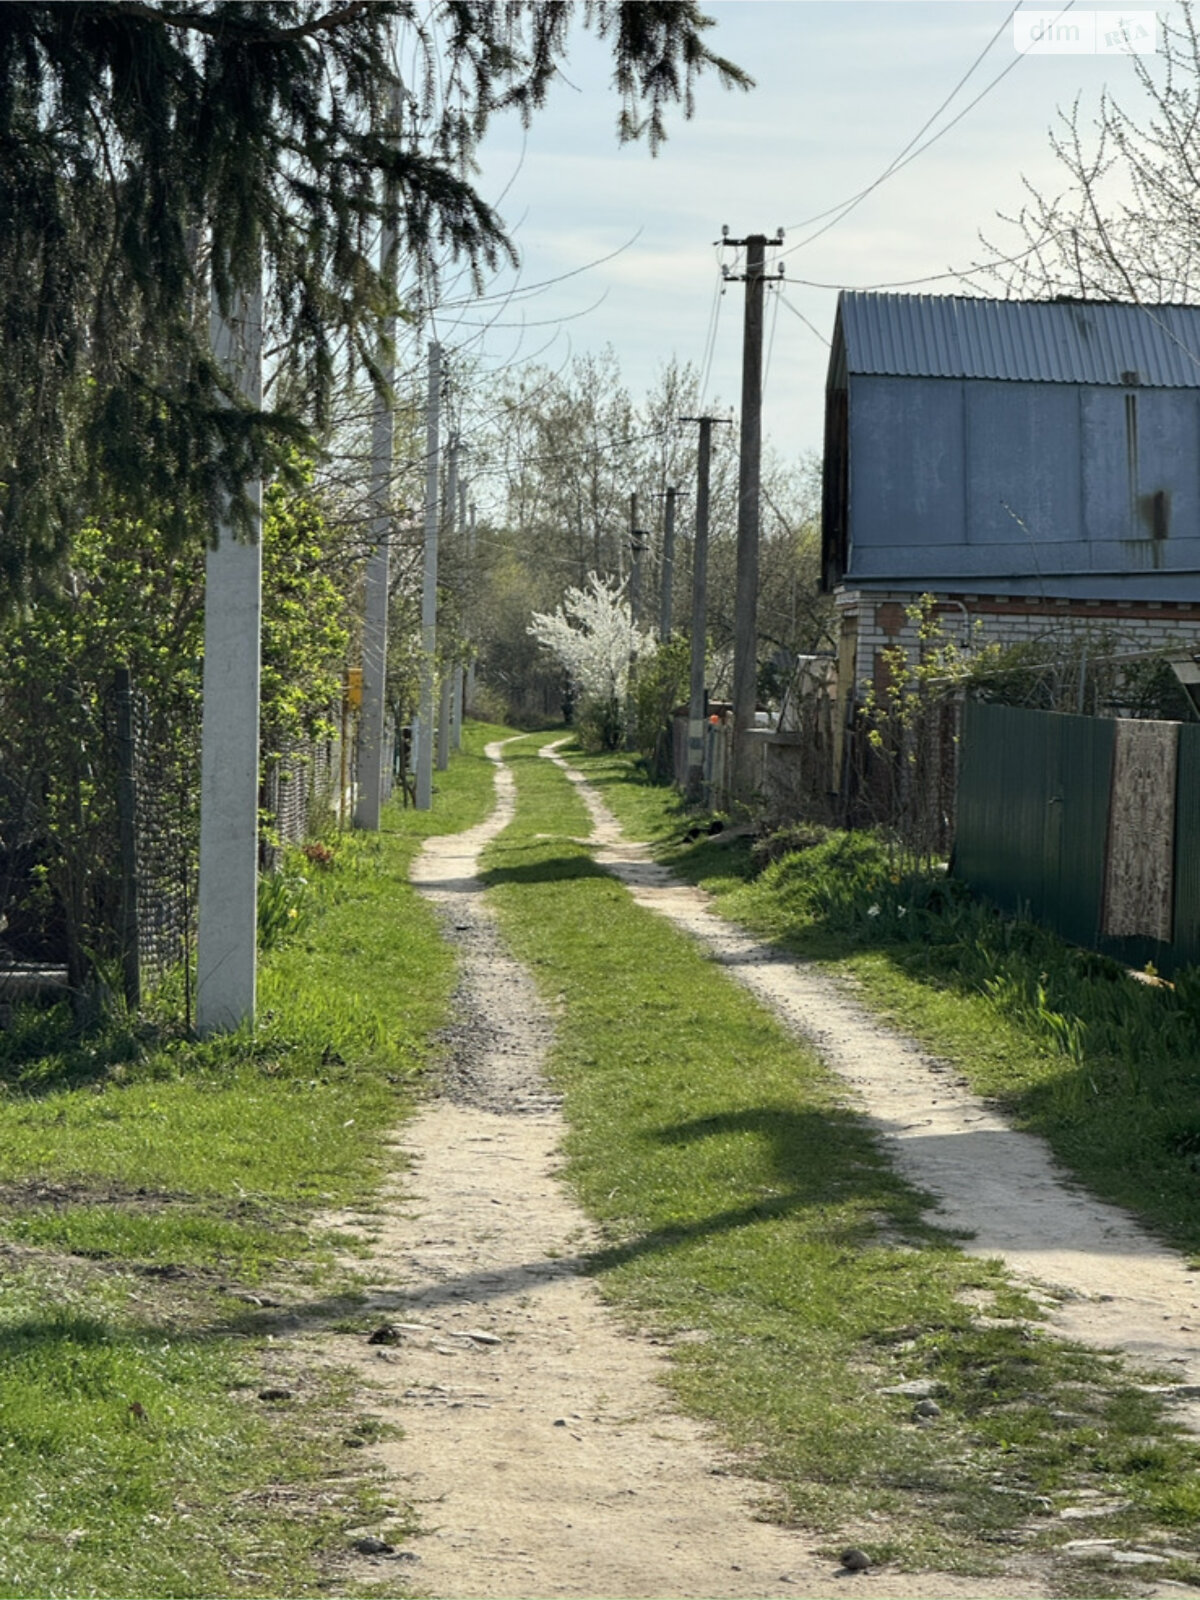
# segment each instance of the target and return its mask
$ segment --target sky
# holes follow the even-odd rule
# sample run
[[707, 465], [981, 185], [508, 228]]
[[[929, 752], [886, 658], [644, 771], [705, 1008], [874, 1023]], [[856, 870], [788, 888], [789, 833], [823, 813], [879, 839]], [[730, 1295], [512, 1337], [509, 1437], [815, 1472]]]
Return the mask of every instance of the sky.
[[[1094, 107], [1106, 86], [1119, 100], [1136, 101], [1131, 61], [1114, 54], [1021, 54], [1015, 46], [1012, 0], [711, 0], [701, 8], [716, 21], [706, 41], [757, 80], [750, 93], [723, 91], [714, 73], [699, 80], [694, 119], [671, 116], [668, 140], [654, 159], [643, 145], [618, 146], [609, 50], [580, 30], [563, 73], [526, 134], [514, 118], [494, 123], [480, 151], [479, 188], [504, 216], [522, 256], [521, 269], [489, 284], [489, 293], [561, 279], [518, 303], [472, 307], [451, 284], [437, 337], [496, 368], [528, 360], [558, 368], [572, 356], [612, 346], [636, 400], [674, 356], [707, 372], [706, 404], [727, 409], [739, 398], [744, 290], [739, 282], [721, 288], [720, 261], [740, 269], [735, 251], [716, 247], [724, 225], [732, 238], [785, 229], [784, 245], [768, 252], [768, 271], [782, 260], [787, 280], [768, 294], [764, 432], [784, 457], [821, 450], [824, 383], [838, 287], [871, 287], [967, 269], [982, 257], [981, 231], [1001, 250], [1019, 248], [1019, 235], [998, 217], [1021, 206], [1023, 177], [1049, 193], [1063, 187], [1048, 137], [1059, 107]], [[876, 182], [972, 67], [965, 82], [924, 134], [934, 142], [819, 238], [804, 223]], [[952, 276], [905, 292], [965, 292]], [[1117, 16], [1117, 6], [1090, 6]]]

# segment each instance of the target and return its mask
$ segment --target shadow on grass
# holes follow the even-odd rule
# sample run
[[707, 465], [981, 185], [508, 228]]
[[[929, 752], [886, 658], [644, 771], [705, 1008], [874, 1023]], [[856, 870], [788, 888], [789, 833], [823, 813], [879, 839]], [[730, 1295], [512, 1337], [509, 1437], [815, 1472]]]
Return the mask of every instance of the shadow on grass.
[[[888, 1241], [880, 1226], [911, 1243], [950, 1250], [951, 1236], [923, 1222], [923, 1211], [931, 1200], [899, 1180], [875, 1150], [855, 1113], [838, 1109], [802, 1112], [769, 1105], [729, 1112], [664, 1127], [644, 1136], [647, 1164], [680, 1147], [696, 1147], [698, 1157], [691, 1183], [703, 1185], [704, 1145], [728, 1145], [749, 1137], [767, 1142], [770, 1152], [763, 1166], [769, 1192], [699, 1215], [651, 1224], [610, 1245], [568, 1256], [536, 1257], [372, 1295], [372, 1307], [384, 1311], [416, 1311], [442, 1305], [500, 1301], [525, 1293], [544, 1280], [568, 1274], [600, 1276], [641, 1259], [668, 1254], [815, 1211], [828, 1210], [828, 1217], [812, 1226], [824, 1249], [845, 1253], [860, 1262], [873, 1244]], [[306, 1322], [320, 1312], [314, 1305], [301, 1312]], [[710, 1189], [725, 1187], [719, 1176], [710, 1180]]]
[[[691, 815], [687, 803], [669, 783], [656, 781], [642, 768], [616, 768], [608, 771], [590, 768], [585, 759], [581, 769], [590, 785], [599, 789], [651, 789], [659, 792], [670, 791], [672, 796], [663, 811], [669, 817], [682, 819]], [[568, 749], [560, 752], [569, 762], [574, 763], [579, 759], [579, 752]]]
[[864, 1224], [862, 1217], [886, 1215], [889, 1227], [927, 1232], [931, 1241], [944, 1238], [937, 1229], [926, 1229], [922, 1216], [934, 1198], [912, 1188], [892, 1171], [856, 1111], [837, 1107], [798, 1111], [785, 1106], [765, 1105], [726, 1111], [662, 1127], [651, 1137], [663, 1149], [695, 1147], [699, 1164], [704, 1158], [703, 1146], [709, 1142], [732, 1150], [748, 1136], [767, 1147], [766, 1175], [778, 1189], [762, 1199], [686, 1225], [688, 1231], [722, 1232], [754, 1220], [817, 1207], [850, 1208], [846, 1221], [831, 1222], [832, 1236], [845, 1231], [846, 1242], [859, 1241], [874, 1230], [875, 1223]]
[[[115, 1254], [87, 1270], [126, 1273], [146, 1281], [163, 1280], [154, 1298], [165, 1328], [177, 1328], [178, 1295], [192, 1302], [184, 1335], [190, 1342], [281, 1333], [298, 1326], [310, 1331], [344, 1328], [349, 1312], [367, 1319], [440, 1306], [502, 1301], [564, 1274], [602, 1275], [640, 1259], [667, 1254], [824, 1209], [829, 1215], [809, 1223], [824, 1247], [860, 1259], [873, 1243], [887, 1242], [881, 1226], [908, 1241], [948, 1248], [949, 1236], [924, 1224], [921, 1211], [928, 1200], [894, 1177], [853, 1113], [836, 1108], [802, 1112], [775, 1105], [761, 1105], [669, 1125], [645, 1133], [640, 1140], [644, 1172], [654, 1184], [654, 1167], [676, 1163], [684, 1148], [699, 1201], [696, 1215], [650, 1222], [611, 1245], [565, 1257], [532, 1257], [431, 1282], [413, 1281], [401, 1288], [372, 1290], [365, 1307], [343, 1289], [311, 1296], [288, 1293], [286, 1306], [231, 1306], [224, 1293], [236, 1293], [237, 1266], [196, 1263], [176, 1267]], [[151, 1317], [126, 1330], [86, 1316], [74, 1318], [65, 1310], [0, 1328], [0, 1362], [20, 1341], [70, 1342], [76, 1336], [93, 1343], [115, 1338], [134, 1343], [150, 1337], [158, 1324]], [[741, 1166], [737, 1145], [748, 1137], [766, 1146], [756, 1165], [762, 1186], [723, 1175]], [[702, 1211], [706, 1196], [720, 1195], [737, 1186], [737, 1202]]]
[[611, 876], [603, 867], [598, 866], [589, 855], [556, 855], [512, 865], [490, 867], [479, 875], [485, 890], [508, 884], [532, 885], [590, 878], [607, 878]]
[[35, 1099], [65, 1090], [92, 1087], [109, 1079], [112, 1066], [129, 1066], [144, 1060], [148, 1044], [165, 1043], [168, 1036], [148, 1024], [131, 1022], [102, 1025], [90, 1029], [80, 1026], [68, 1001], [47, 1007], [26, 1006], [18, 1007], [9, 1026], [0, 1032], [0, 1089]]
[[755, 878], [758, 869], [751, 855], [752, 841], [745, 836], [726, 842], [718, 835], [712, 839], [704, 839], [690, 845], [681, 843], [664, 851], [661, 860], [676, 876], [689, 883], [702, 884], [719, 894], [724, 887], [732, 887]]
[[[36, 1100], [69, 1090], [111, 1090], [175, 1078], [185, 1066], [189, 1075], [214, 1083], [228, 1079], [245, 1068], [258, 1069], [277, 1079], [310, 1075], [320, 1060], [321, 1039], [310, 1045], [300, 1033], [283, 1031], [269, 1011], [255, 1032], [243, 1027], [234, 1032], [198, 1040], [177, 1023], [122, 1017], [81, 1028], [67, 1004], [40, 1011], [20, 1008], [9, 1027], [0, 1031], [0, 1096]], [[287, 1070], [280, 1073], [281, 1058], [287, 1057]]]
[[[90, 1313], [67, 1305], [0, 1321], [0, 1370], [5, 1370], [41, 1351], [62, 1353], [73, 1348], [162, 1350], [164, 1337], [175, 1347], [201, 1348], [215, 1341], [278, 1338], [303, 1327], [308, 1332], [344, 1327], [348, 1314], [360, 1309], [361, 1294], [351, 1289], [283, 1300], [239, 1289], [236, 1269], [194, 1265], [182, 1266], [107, 1256], [103, 1260], [66, 1253], [76, 1264], [75, 1295], [90, 1282], [111, 1286], [115, 1276], [126, 1275], [137, 1283], [137, 1312], [129, 1317]], [[24, 1248], [19, 1266], [10, 1273], [11, 1283], [19, 1287], [21, 1278], [37, 1284], [43, 1263], [51, 1264], [60, 1278], [65, 1255]]]
[[[0, 1325], [0, 1362], [6, 1366], [40, 1347], [55, 1347], [67, 1344], [83, 1347], [103, 1347], [114, 1343], [114, 1326], [91, 1316], [59, 1310], [39, 1317], [35, 1316]], [[148, 1325], [141, 1335], [125, 1342], [148, 1342], [159, 1335], [159, 1331]]]

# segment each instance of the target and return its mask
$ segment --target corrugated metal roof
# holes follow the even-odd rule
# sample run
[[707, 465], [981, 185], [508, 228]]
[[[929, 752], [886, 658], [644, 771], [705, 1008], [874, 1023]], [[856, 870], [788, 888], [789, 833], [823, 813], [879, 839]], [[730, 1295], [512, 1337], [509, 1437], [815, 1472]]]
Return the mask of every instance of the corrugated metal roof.
[[991, 379], [1128, 386], [1200, 388], [1200, 306], [1071, 301], [1039, 302], [843, 291], [838, 300], [849, 374]]

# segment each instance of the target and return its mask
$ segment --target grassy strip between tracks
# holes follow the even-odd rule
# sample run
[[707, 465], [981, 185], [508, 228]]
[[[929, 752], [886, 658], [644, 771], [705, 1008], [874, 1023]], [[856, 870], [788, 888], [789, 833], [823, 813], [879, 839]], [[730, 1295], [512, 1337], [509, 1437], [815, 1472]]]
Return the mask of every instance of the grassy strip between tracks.
[[[1016, 1551], [1059, 1547], [1074, 1535], [1154, 1543], [1177, 1551], [1159, 1571], [1187, 1578], [1200, 1571], [1187, 1553], [1200, 1501], [1197, 1447], [1167, 1424], [1157, 1404], [1108, 1359], [1030, 1331], [1036, 1312], [993, 1266], [970, 1258], [922, 1219], [922, 1197], [900, 1180], [819, 1064], [685, 938], [634, 903], [575, 840], [588, 831], [579, 797], [530, 742], [510, 750], [520, 795], [517, 821], [486, 853], [487, 880], [512, 943], [559, 1005], [552, 1070], [567, 1099], [569, 1174], [611, 1241], [594, 1263], [608, 1293], [629, 1317], [672, 1341], [672, 1385], [687, 1408], [713, 1421], [763, 1483], [778, 1518], [862, 1543], [877, 1560], [979, 1572]], [[885, 1391], [913, 1379], [934, 1383], [941, 1414], [925, 1427], [913, 1417], [913, 1398]], [[1059, 1551], [1062, 1588], [1101, 1593], [1109, 1579]], [[1061, 1520], [1059, 1510], [1091, 1510], [1086, 1522]]]
[[407, 885], [407, 867], [423, 836], [468, 826], [488, 811], [492, 770], [480, 751], [488, 730], [477, 728], [439, 785], [432, 813], [389, 808], [381, 836], [331, 838], [331, 862], [303, 861], [309, 884], [292, 883], [299, 932], [261, 965], [259, 1030], [198, 1043], [153, 1023], [119, 1020], [82, 1037], [64, 1011], [22, 1013], [0, 1040], [0, 1595], [298, 1595], [353, 1588], [346, 1527], [389, 1516], [352, 1448], [378, 1431], [378, 1420], [360, 1413], [344, 1376], [304, 1369], [288, 1351], [287, 1332], [335, 1323], [353, 1302], [353, 1280], [335, 1264], [340, 1241], [313, 1222], [322, 1209], [370, 1198], [380, 1169], [383, 1137], [402, 1115], [449, 1000], [453, 965], [430, 912]]

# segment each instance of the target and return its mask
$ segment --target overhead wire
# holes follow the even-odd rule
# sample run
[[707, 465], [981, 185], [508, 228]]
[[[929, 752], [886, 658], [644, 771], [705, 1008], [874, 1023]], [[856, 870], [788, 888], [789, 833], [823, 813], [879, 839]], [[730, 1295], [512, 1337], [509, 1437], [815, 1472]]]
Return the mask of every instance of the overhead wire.
[[1016, 264], [1045, 248], [1048, 241], [1043, 239], [1028, 248], [1007, 257], [997, 257], [992, 261], [958, 269], [950, 269], [903, 280], [892, 280], [863, 285], [848, 285], [843, 282], [820, 281], [789, 274], [786, 281], [808, 287], [829, 290], [846, 290], [856, 292], [873, 292], [889, 289], [898, 289], [951, 279], [963, 280], [990, 267]]
[[601, 295], [588, 306], [577, 312], [565, 313], [557, 317], [540, 321], [502, 322], [497, 319], [501, 313], [497, 311], [497, 317], [481, 324], [470, 323], [461, 318], [451, 325], [456, 328], [461, 327], [469, 328], [474, 327], [486, 332], [494, 328], [540, 328], [550, 326], [558, 326], [581, 319], [599, 308], [608, 297], [609, 290], [605, 289]]
[[[625, 242], [607, 254], [592, 260], [581, 266], [542, 280], [494, 295], [470, 296], [461, 305], [479, 305], [494, 299], [509, 302], [515, 297], [531, 296], [588, 272], [615, 259], [636, 244], [645, 228], [639, 227]], [[442, 309], [455, 309], [458, 303], [447, 300], [441, 300]]]
[[[664, 425], [646, 432], [590, 445], [583, 444], [568, 452], [552, 452], [519, 457], [515, 465], [520, 468], [538, 465], [550, 465], [565, 461], [577, 460], [582, 456], [609, 456], [633, 445], [664, 439], [671, 433], [673, 424]], [[513, 469], [513, 462], [481, 469], [477, 476], [498, 476]]]
[[[773, 306], [767, 342], [767, 347], [762, 374], [761, 386], [764, 396], [766, 391], [769, 375], [778, 318], [780, 292], [778, 288], [773, 300]], [[767, 278], [768, 287], [772, 280]], [[773, 281], [778, 285], [779, 279]]]
[[[492, 376], [536, 363], [555, 343], [565, 324], [594, 312], [605, 296], [583, 310], [530, 323], [508, 319], [503, 315], [550, 289], [614, 260], [635, 246], [643, 231], [641, 227], [615, 249], [591, 262], [530, 283], [515, 282], [499, 290], [486, 287], [483, 293], [461, 292], [466, 268], [451, 277], [448, 260], [438, 260], [414, 287], [419, 320], [408, 328], [419, 342], [424, 331], [447, 351], [446, 371], [448, 384], [454, 385], [452, 370], [472, 349], [481, 352], [492, 330], [516, 328], [520, 331], [511, 353]], [[664, 429], [645, 434], [610, 440], [583, 447], [585, 456], [615, 455], [642, 440], [663, 437]], [[722, 284], [718, 278], [715, 288], [704, 357], [705, 387], [711, 372], [719, 321]], [[420, 36], [412, 40], [411, 82], [426, 81], [430, 67], [428, 46]], [[468, 418], [466, 413], [456, 419], [460, 437], [479, 436], [498, 419], [485, 413]], [[519, 355], [528, 329], [555, 327], [555, 336], [530, 355]], [[428, 128], [429, 112], [419, 107], [413, 95], [409, 137], [419, 142], [423, 139], [422, 124]], [[509, 192], [525, 158], [527, 142], [523, 137], [521, 161], [509, 177], [500, 198]], [[434, 86], [435, 98], [444, 99], [451, 87], [442, 74]], [[571, 358], [569, 350], [557, 372], [550, 375], [542, 387], [554, 384]], [[512, 471], [514, 463], [499, 463], [488, 470], [489, 475]], [[494, 313], [484, 321], [469, 320], [470, 313], [484, 311], [494, 307]], [[419, 356], [411, 364], [411, 377], [418, 376], [424, 364]], [[517, 465], [563, 458], [546, 455], [528, 458]], [[459, 393], [458, 403], [473, 411], [465, 393]]]
[[[836, 213], [847, 214], [887, 179], [894, 171], [898, 170], [902, 160], [949, 105], [989, 53], [1021, 6], [1022, 0], [1017, 0], [996, 31], [965, 72], [958, 80], [947, 96], [941, 102], [878, 178], [854, 195], [799, 222], [787, 225], [786, 231], [790, 232], [796, 229], [807, 227]], [[949, 124], [934, 138], [938, 138], [954, 124]], [[814, 238], [827, 230], [823, 229], [810, 237]], [[793, 247], [798, 250], [807, 240]], [[1070, 0], [1067, 9], [1075, 0]], [[1011, 70], [1014, 61], [1007, 70]], [[840, 214], [835, 220], [841, 220]]]
[[[872, 183], [837, 204], [788, 226], [789, 232], [821, 221], [823, 225], [779, 253], [780, 261], [804, 248], [833, 229], [891, 177], [897, 174], [946, 135], [976, 106], [1001, 83], [1022, 59], [1020, 53], [998, 73], [953, 117], [928, 138], [922, 138], [953, 102], [1005, 32], [1022, 5], [1022, 0], [1016, 0], [992, 35], [951, 89], [921, 126]], [[874, 289], [901, 288], [953, 278], [961, 279], [980, 268], [974, 267], [965, 271], [952, 271], [870, 286]], [[784, 296], [781, 287], [776, 291], [790, 311], [827, 345], [829, 341], [804, 314]], [[788, 281], [815, 288], [841, 290], [846, 285], [789, 276]], [[1075, 0], [1065, 0], [1056, 14], [1056, 20], [1074, 7]], [[770, 337], [773, 344], [778, 308], [777, 299]], [[1035, 252], [1036, 246], [1011, 259], [1015, 261]], [[767, 369], [771, 360], [768, 348]]]
[[715, 277], [713, 301], [710, 311], [706, 342], [701, 364], [701, 374], [699, 388], [699, 404], [702, 412], [706, 403], [708, 388], [715, 352], [716, 339], [721, 307], [725, 290], [725, 279], [718, 266]]
[[809, 318], [788, 300], [782, 291], [782, 283], [777, 290], [778, 299], [823, 343], [828, 347], [832, 343], [816, 326]]
[[[836, 213], [824, 225], [781, 253], [784, 257], [807, 246], [836, 226], [884, 183], [940, 140], [1005, 79], [1024, 58], [1019, 53], [971, 100], [952, 118], [922, 143], [918, 143], [924, 133], [949, 105], [992, 48], [1020, 8], [1022, 0], [1017, 0], [993, 36], [952, 90], [922, 127], [872, 183], [838, 206], [829, 209]], [[1060, 17], [1073, 8], [1076, 0], [1067, 0], [1055, 17]]]

